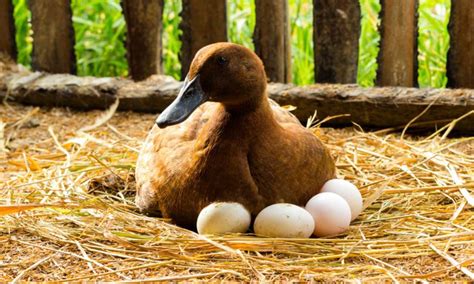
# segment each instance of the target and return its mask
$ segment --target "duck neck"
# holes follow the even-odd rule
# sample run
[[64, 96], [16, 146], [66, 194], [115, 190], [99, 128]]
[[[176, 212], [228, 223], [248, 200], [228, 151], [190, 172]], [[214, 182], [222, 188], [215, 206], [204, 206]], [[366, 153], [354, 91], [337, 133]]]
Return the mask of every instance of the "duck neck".
[[259, 96], [255, 96], [256, 99], [247, 101], [238, 105], [224, 105], [224, 109], [227, 114], [229, 121], [229, 125], [235, 130], [239, 129], [244, 130], [246, 129], [250, 132], [256, 133], [260, 132], [264, 129], [269, 129], [277, 125], [275, 118], [267, 97], [264, 93]]

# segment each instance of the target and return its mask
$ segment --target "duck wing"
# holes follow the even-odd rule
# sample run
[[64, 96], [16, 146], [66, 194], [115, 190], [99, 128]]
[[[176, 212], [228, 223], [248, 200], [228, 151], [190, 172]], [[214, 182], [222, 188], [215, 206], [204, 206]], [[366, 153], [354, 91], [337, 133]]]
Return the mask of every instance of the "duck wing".
[[272, 99], [268, 99], [271, 107], [273, 111], [275, 119], [281, 124], [294, 124], [301, 125], [301, 124], [297, 117], [287, 110], [283, 109], [280, 105], [273, 100]]
[[137, 160], [135, 175], [137, 188], [136, 203], [141, 211], [155, 215], [159, 207], [158, 200], [165, 198], [162, 195], [169, 193], [175, 184], [176, 176], [183, 173], [191, 165], [195, 142], [200, 131], [215, 114], [219, 107], [218, 103], [207, 102], [196, 109], [190, 117], [182, 123], [164, 128], [160, 128], [155, 125], [150, 131], [142, 147]]

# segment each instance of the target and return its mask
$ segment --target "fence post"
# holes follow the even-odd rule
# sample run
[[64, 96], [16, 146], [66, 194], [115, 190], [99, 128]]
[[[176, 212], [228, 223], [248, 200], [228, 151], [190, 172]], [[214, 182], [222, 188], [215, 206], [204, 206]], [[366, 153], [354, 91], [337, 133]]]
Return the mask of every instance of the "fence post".
[[315, 81], [319, 83], [355, 83], [357, 79], [358, 49], [361, 15], [359, 1], [349, 0], [313, 0], [313, 30], [315, 73]]
[[291, 81], [291, 65], [288, 16], [288, 7], [287, 0], [255, 0], [256, 10], [256, 23], [253, 38], [256, 53], [262, 60], [264, 64], [266, 73], [270, 81], [275, 82], [282, 82], [286, 83]]
[[182, 45], [180, 53], [181, 69], [181, 77], [184, 79], [188, 72], [190, 64], [196, 52], [203, 46], [216, 42], [227, 41], [226, 5], [226, 0], [182, 0], [182, 4], [183, 8], [181, 14], [182, 21], [180, 27], [183, 32], [181, 37]]
[[471, 0], [456, 0], [451, 2], [451, 13], [449, 25], [450, 43], [450, 47], [448, 53], [447, 69], [448, 87], [455, 88], [474, 88], [474, 2]]
[[12, 0], [0, 0], [0, 52], [6, 54], [14, 60], [18, 59], [17, 58], [17, 52], [15, 38], [15, 28], [13, 16], [13, 9]]
[[76, 65], [74, 47], [74, 32], [72, 24], [72, 13], [70, 4], [70, 0], [31, 0], [28, 1], [32, 16], [33, 44], [33, 50], [32, 65], [35, 70], [45, 71], [52, 73], [76, 73]]
[[381, 16], [380, 35], [381, 37], [380, 50], [378, 57], [378, 67], [376, 84], [379, 86], [397, 86], [412, 87], [418, 85], [417, 80], [418, 74], [417, 67], [417, 36], [418, 0], [405, 0], [401, 1], [381, 0]]
[[127, 57], [130, 75], [135, 80], [142, 80], [154, 74], [162, 74], [162, 17], [164, 0], [122, 0], [123, 13], [126, 21], [127, 29], [127, 37], [126, 41], [127, 53]]

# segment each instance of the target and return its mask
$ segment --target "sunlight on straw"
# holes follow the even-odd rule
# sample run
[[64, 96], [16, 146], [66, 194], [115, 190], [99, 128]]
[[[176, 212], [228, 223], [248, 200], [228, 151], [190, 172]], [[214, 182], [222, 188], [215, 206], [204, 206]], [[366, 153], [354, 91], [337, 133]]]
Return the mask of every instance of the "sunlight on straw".
[[[10, 114], [1, 118], [4, 123], [4, 137], [10, 137], [8, 159], [5, 170], [6, 178], [0, 180], [0, 206], [64, 205], [45, 209], [17, 211], [0, 217], [0, 253], [5, 257], [0, 262], [0, 278], [11, 281], [24, 270], [21, 280], [42, 281], [126, 281], [133, 278], [142, 281], [252, 281], [394, 281], [422, 281], [467, 280], [468, 275], [459, 268], [465, 268], [472, 273], [474, 238], [474, 211], [468, 201], [472, 198], [473, 183], [474, 139], [470, 137], [461, 138], [443, 137], [451, 127], [447, 127], [432, 136], [420, 137], [388, 131], [368, 132], [356, 126], [345, 129], [320, 128], [322, 121], [310, 122], [313, 133], [327, 145], [336, 162], [338, 175], [358, 186], [364, 199], [364, 210], [345, 233], [329, 238], [293, 239], [256, 237], [251, 234], [233, 234], [221, 236], [201, 236], [172, 224], [166, 219], [148, 217], [139, 213], [134, 204], [134, 186], [133, 173], [138, 150], [153, 123], [154, 114], [117, 113], [87, 132], [78, 131], [86, 121], [97, 121], [104, 116], [104, 110], [84, 113], [55, 109], [32, 112], [32, 108], [12, 106], [13, 110], [2, 108]], [[32, 116], [42, 122], [35, 128], [23, 127]], [[445, 264], [446, 254], [456, 261]], [[429, 245], [437, 247], [444, 255], [440, 254]]]
[[472, 280], [474, 280], [474, 273], [465, 267], [461, 266], [459, 262], [446, 253], [440, 250], [435, 246], [431, 243], [429, 243], [430, 248], [431, 248], [437, 253], [449, 262], [455, 267], [460, 270], [465, 274]]
[[92, 125], [88, 125], [84, 126], [77, 130], [77, 132], [83, 132], [90, 131], [108, 122], [112, 117], [115, 113], [118, 107], [120, 102], [119, 98], [116, 98], [115, 100], [105, 112], [98, 117]]

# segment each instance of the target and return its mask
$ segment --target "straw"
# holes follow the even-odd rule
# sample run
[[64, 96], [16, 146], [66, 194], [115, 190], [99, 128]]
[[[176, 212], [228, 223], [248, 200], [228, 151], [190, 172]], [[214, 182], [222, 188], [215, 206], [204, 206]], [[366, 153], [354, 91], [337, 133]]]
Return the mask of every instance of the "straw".
[[328, 147], [335, 158], [339, 177], [351, 181], [361, 189], [365, 209], [345, 233], [333, 237], [304, 239], [262, 238], [249, 234], [237, 234], [221, 236], [201, 236], [172, 224], [170, 220], [149, 217], [139, 213], [134, 204], [134, 169], [138, 151], [156, 115], [109, 111], [78, 112], [61, 108], [41, 109], [12, 104], [0, 107], [0, 142], [4, 155], [0, 162], [2, 173], [0, 181], [0, 209], [6, 215], [0, 216], [0, 281], [131, 281], [135, 282], [208, 280], [259, 281], [390, 281], [397, 282], [472, 281], [474, 268], [474, 210], [471, 203], [474, 195], [474, 137], [447, 137], [459, 119], [428, 136], [411, 136], [408, 125], [402, 135], [391, 129], [367, 133], [359, 126], [343, 129], [323, 128], [325, 122], [314, 117], [308, 123], [312, 130]]

